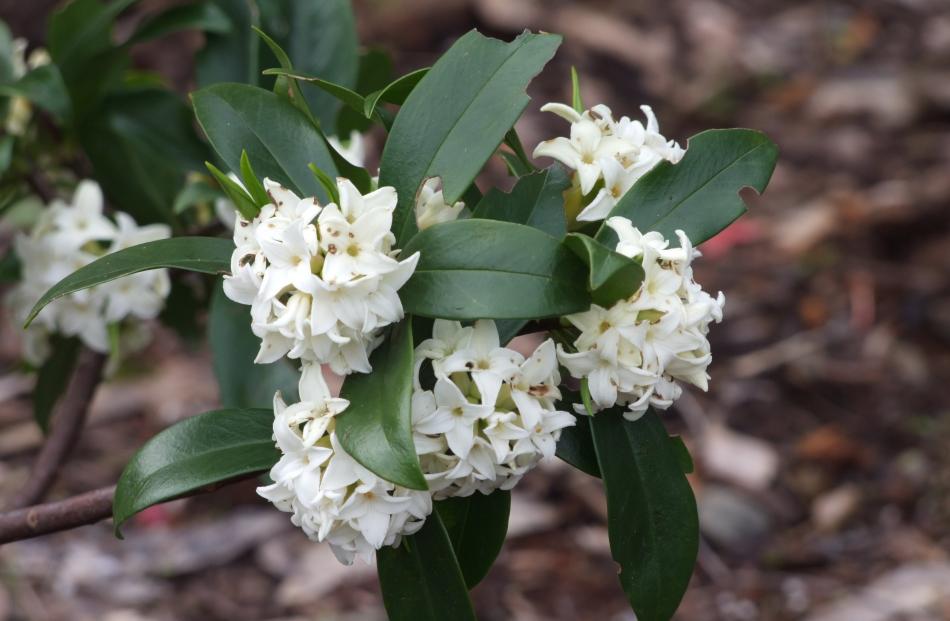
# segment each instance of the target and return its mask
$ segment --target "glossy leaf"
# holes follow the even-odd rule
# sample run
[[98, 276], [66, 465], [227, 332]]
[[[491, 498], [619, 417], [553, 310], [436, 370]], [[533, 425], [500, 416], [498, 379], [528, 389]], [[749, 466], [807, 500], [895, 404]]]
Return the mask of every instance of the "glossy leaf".
[[198, 53], [195, 60], [197, 83], [201, 87], [223, 82], [236, 82], [257, 85], [260, 79], [259, 70], [259, 40], [250, 28], [259, 25], [256, 3], [246, 0], [208, 0], [227, 16], [231, 26], [228, 31], [219, 33], [209, 32], [205, 33], [205, 45]]
[[158, 268], [174, 268], [210, 274], [228, 273], [230, 269], [230, 260], [234, 247], [232, 240], [208, 237], [178, 237], [149, 242], [131, 247], [103, 256], [62, 279], [45, 293], [34, 306], [27, 319], [27, 326], [45, 306], [59, 297], [131, 274]]
[[183, 30], [199, 30], [205, 33], [222, 34], [230, 33], [232, 28], [231, 18], [214, 2], [200, 1], [190, 4], [176, 6], [162, 12], [145, 21], [135, 32], [129, 40], [128, 44], [135, 44]]
[[564, 244], [588, 265], [589, 273], [587, 286], [595, 303], [607, 309], [617, 301], [631, 297], [641, 286], [644, 276], [644, 271], [638, 262], [614, 251], [586, 235], [575, 233], [567, 235]]
[[407, 312], [428, 317], [465, 320], [485, 319], [527, 319], [558, 316], [584, 310], [589, 307], [590, 297], [584, 289], [586, 271], [582, 263], [556, 239], [534, 228], [518, 224], [491, 220], [468, 219], [434, 225], [419, 233], [402, 251], [402, 257], [420, 251], [420, 258], [415, 272], [399, 293]]
[[[777, 146], [761, 132], [745, 129], [706, 130], [690, 138], [687, 152], [677, 165], [663, 161], [641, 178], [620, 200], [609, 215], [627, 217], [642, 231], [657, 231], [676, 244], [675, 230], [682, 229], [693, 244], [697, 245], [710, 238], [725, 228], [746, 211], [746, 205], [738, 193], [743, 187], [751, 187], [760, 193], [764, 191], [776, 164]], [[602, 226], [597, 235], [599, 241], [612, 247], [618, 238], [608, 226]]]
[[198, 121], [218, 154], [233, 171], [239, 170], [242, 151], [246, 150], [250, 161], [258, 175], [283, 183], [304, 196], [317, 196], [322, 200], [326, 199], [325, 193], [308, 168], [308, 164], [312, 162], [333, 177], [338, 173], [321, 134], [306, 116], [292, 104], [273, 93], [257, 87], [239, 84], [219, 84], [202, 89], [192, 95]]
[[12, 84], [0, 85], [0, 95], [18, 95], [24, 97], [45, 110], [62, 122], [68, 120], [71, 115], [71, 101], [68, 91], [57, 66], [52, 64], [48, 64], [33, 69]]
[[77, 338], [69, 338], [58, 335], [52, 335], [50, 342], [50, 356], [39, 369], [33, 394], [34, 419], [45, 434], [49, 429], [50, 418], [56, 403], [64, 393], [69, 382], [80, 350], [80, 344]]
[[273, 441], [273, 411], [269, 409], [224, 409], [205, 413], [183, 420], [160, 432], [139, 449], [126, 466], [118, 482], [113, 503], [113, 519], [117, 536], [122, 524], [135, 514], [153, 505], [167, 501], [209, 485], [225, 481], [240, 476], [269, 470], [281, 456]]
[[681, 467], [680, 457], [657, 414], [651, 410], [635, 422], [625, 420], [618, 409], [598, 413], [592, 419], [593, 437], [606, 491], [608, 510], [608, 531], [612, 556], [620, 566], [620, 582], [639, 620], [646, 621], [667, 621], [672, 617], [686, 589], [693, 571], [698, 549], [699, 529], [695, 498]]
[[437, 512], [433, 512], [428, 518], [420, 531], [404, 539], [398, 548], [384, 547], [377, 552], [377, 566], [384, 604], [390, 621], [476, 621], [464, 579], [447, 533]]
[[382, 478], [407, 488], [423, 490], [428, 489], [414, 446], [411, 429], [411, 401], [413, 369], [413, 345], [411, 321], [403, 319], [392, 331], [370, 358], [373, 372], [369, 374], [352, 374], [346, 378], [340, 395], [351, 402], [345, 412], [337, 417], [336, 433], [344, 449], [359, 463]]
[[111, 202], [134, 217], [140, 223], [160, 221], [174, 225], [176, 221], [172, 208], [177, 192], [184, 184], [187, 173], [199, 169], [210, 154], [195, 133], [191, 114], [186, 105], [171, 92], [156, 88], [111, 95], [104, 101], [94, 117], [80, 126], [80, 141], [93, 166], [97, 178]]
[[[369, 49], [360, 54], [356, 83], [353, 90], [365, 97], [385, 88], [392, 81], [392, 62], [388, 54], [383, 49]], [[347, 107], [343, 107], [337, 116], [335, 130], [337, 135], [342, 138], [348, 137], [352, 131], [365, 132], [372, 126], [370, 119], [373, 115], [365, 118], [363, 110], [355, 111]]]
[[269, 75], [282, 76], [292, 80], [302, 82], [320, 90], [354, 110], [362, 110], [364, 106], [364, 98], [357, 92], [349, 88], [321, 78], [304, 74], [299, 72], [283, 68], [266, 69], [263, 75]]
[[371, 93], [365, 97], [363, 115], [368, 119], [372, 118], [377, 112], [380, 102], [384, 102], [402, 105], [415, 87], [429, 71], [429, 68], [421, 68], [400, 77], [382, 88]]
[[208, 335], [212, 354], [214, 373], [218, 383], [220, 401], [224, 407], [272, 407], [275, 392], [280, 391], [288, 404], [297, 401], [297, 385], [299, 375], [292, 360], [284, 359], [268, 364], [255, 364], [254, 360], [260, 347], [260, 339], [251, 332], [250, 307], [229, 300], [219, 283], [213, 295], [208, 318]]
[[488, 495], [477, 492], [469, 496], [450, 498], [436, 502], [434, 506], [449, 536], [467, 587], [471, 589], [485, 577], [503, 546], [507, 533], [511, 503], [510, 492], [503, 490], [497, 490]]
[[[591, 430], [591, 423], [592, 417], [575, 414], [576, 425], [562, 429], [560, 437], [557, 443], [556, 456], [585, 473], [599, 478], [601, 475]], [[573, 412], [573, 405], [580, 402], [580, 394], [561, 388], [565, 400], [559, 403], [559, 408]]]
[[548, 169], [521, 177], [509, 194], [495, 188], [489, 191], [473, 209], [473, 217], [518, 223], [534, 227], [555, 237], [562, 237], [566, 231], [563, 192], [571, 183], [564, 170], [558, 166], [553, 166]]
[[557, 35], [525, 33], [509, 43], [487, 38], [474, 30], [462, 37], [445, 53], [412, 91], [399, 111], [382, 154], [380, 166], [380, 186], [392, 185], [396, 188], [399, 200], [394, 217], [393, 230], [399, 244], [404, 244], [416, 229], [413, 207], [417, 190], [426, 178], [437, 176], [442, 178], [445, 201], [450, 204], [459, 199], [502, 141], [529, 101], [525, 89], [528, 83], [552, 57], [562, 39]]

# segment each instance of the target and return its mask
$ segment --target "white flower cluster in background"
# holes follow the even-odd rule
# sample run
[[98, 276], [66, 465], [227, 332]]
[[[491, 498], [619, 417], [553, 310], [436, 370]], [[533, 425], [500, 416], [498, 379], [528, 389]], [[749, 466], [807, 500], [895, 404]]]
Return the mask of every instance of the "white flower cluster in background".
[[714, 299], [694, 281], [691, 264], [699, 254], [682, 231], [677, 231], [680, 247], [672, 248], [659, 232], [643, 234], [626, 218], [612, 217], [606, 222], [619, 236], [616, 252], [641, 261], [645, 275], [642, 285], [631, 297], [617, 302], [608, 309], [594, 305], [587, 311], [565, 317], [581, 332], [573, 344], [577, 352], [568, 352], [559, 346], [558, 357], [574, 378], [587, 378], [592, 400], [598, 411], [618, 404], [627, 406], [626, 419], [637, 420], [650, 406], [666, 410], [681, 394], [682, 390], [677, 381], [688, 382], [706, 391], [708, 384], [707, 368], [712, 360], [707, 336], [710, 323], [721, 321], [724, 301], [722, 292]]
[[[13, 81], [21, 78], [29, 71], [50, 63], [50, 56], [44, 48], [36, 48], [27, 57], [26, 52], [29, 43], [24, 39], [18, 38], [12, 41], [13, 54], [10, 60]], [[8, 99], [6, 118], [4, 124], [6, 132], [15, 136], [23, 136], [32, 116], [32, 108], [29, 100], [21, 96], [13, 96]]]
[[398, 262], [394, 257], [399, 252], [391, 247], [395, 240], [390, 230], [397, 197], [393, 187], [384, 187], [363, 196], [349, 180], [337, 179], [340, 202], [320, 206], [315, 198], [301, 198], [268, 178], [263, 182], [271, 200], [251, 222], [239, 217], [234, 228], [235, 249], [231, 262], [231, 275], [225, 278], [224, 291], [231, 300], [251, 306], [252, 330], [263, 341], [255, 362], [268, 363], [286, 357], [329, 364], [335, 373], [370, 372], [369, 354], [380, 343], [380, 329], [403, 318], [403, 309], [397, 293], [415, 269], [418, 253]]
[[445, 201], [441, 187], [441, 178], [433, 177], [425, 180], [418, 193], [414, 210], [418, 229], [423, 230], [435, 224], [456, 220], [466, 205], [461, 200], [449, 206]]
[[[476, 491], [487, 494], [497, 489], [510, 489], [544, 457], [553, 457], [561, 429], [576, 424], [573, 414], [555, 409], [555, 402], [560, 399], [558, 364], [553, 340], [547, 340], [527, 359], [514, 350], [499, 346], [499, 334], [493, 321], [477, 321], [473, 327], [462, 327], [458, 322], [435, 320], [432, 338], [420, 343], [416, 350], [415, 384], [412, 405], [412, 424], [416, 449], [430, 488], [436, 499], [470, 495]], [[424, 389], [420, 376], [426, 363], [430, 363], [435, 382], [431, 390]]]
[[[157, 224], [138, 226], [128, 213], [116, 212], [114, 222], [103, 214], [103, 196], [100, 188], [94, 181], [80, 181], [70, 204], [56, 199], [44, 210], [30, 233], [17, 235], [13, 245], [21, 264], [21, 282], [9, 293], [16, 320], [23, 322], [31, 309], [44, 293], [63, 278], [102, 256], [131, 246], [170, 237], [168, 226]], [[108, 326], [133, 318], [144, 320], [155, 318], [163, 308], [170, 286], [167, 270], [161, 269], [134, 274], [58, 298], [43, 309], [25, 333], [24, 356], [30, 364], [39, 365], [48, 355], [48, 336], [54, 333], [78, 337], [89, 348], [102, 353], [109, 352]], [[125, 336], [141, 342], [141, 325], [133, 322]]]
[[600, 189], [576, 218], [581, 221], [595, 221], [604, 219], [622, 196], [630, 189], [637, 180], [661, 161], [679, 162], [685, 152], [677, 143], [665, 139], [659, 132], [658, 123], [651, 107], [640, 106], [647, 119], [646, 126], [625, 116], [615, 121], [609, 108], [602, 104], [580, 113], [565, 104], [549, 103], [540, 109], [554, 113], [571, 123], [570, 138], [558, 137], [539, 143], [534, 152], [534, 157], [547, 156], [575, 170], [581, 193], [587, 197], [600, 183]]
[[335, 417], [350, 405], [345, 399], [333, 398], [325, 382], [320, 365], [305, 362], [299, 384], [300, 402], [287, 406], [278, 394], [275, 398], [274, 438], [283, 455], [270, 472], [273, 484], [258, 488], [258, 493], [282, 511], [292, 513], [292, 522], [303, 530], [311, 540], [328, 542], [339, 561], [349, 565], [357, 556], [369, 563], [378, 548], [398, 545], [403, 535], [409, 535], [419, 530], [432, 510], [431, 493], [399, 487], [378, 477], [357, 463], [341, 446], [335, 434]]

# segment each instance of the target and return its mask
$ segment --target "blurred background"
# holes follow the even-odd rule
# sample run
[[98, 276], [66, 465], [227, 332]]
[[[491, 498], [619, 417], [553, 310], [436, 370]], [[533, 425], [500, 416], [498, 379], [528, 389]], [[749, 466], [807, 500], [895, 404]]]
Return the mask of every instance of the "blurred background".
[[[664, 135], [682, 142], [704, 128], [742, 126], [765, 130], [780, 146], [780, 161], [765, 196], [748, 195], [751, 213], [702, 247], [696, 278], [708, 290], [726, 291], [726, 320], [711, 332], [714, 355], [710, 393], [688, 392], [665, 417], [671, 429], [682, 432], [698, 464], [691, 480], [699, 500], [703, 542], [692, 585], [676, 618], [682, 620], [916, 621], [950, 619], [950, 131], [950, 7], [945, 0], [811, 1], [665, 0], [544, 1], [536, 0], [357, 0], [360, 40], [391, 52], [399, 72], [425, 66], [469, 28], [509, 40], [525, 28], [565, 34], [560, 53], [531, 87], [532, 102], [518, 127], [526, 146], [567, 131], [564, 121], [537, 111], [544, 102], [570, 100], [569, 67], [579, 68], [585, 104], [607, 103], [617, 115], [638, 116], [640, 103], [654, 106]], [[286, 518], [255, 497], [253, 481], [208, 495], [153, 508], [140, 515], [119, 542], [106, 524], [0, 547], [0, 620], [384, 620], [373, 567], [338, 565], [327, 547], [310, 543]], [[492, 572], [473, 594], [481, 620], [632, 620], [609, 554], [601, 483], [558, 462], [549, 462], [528, 476], [515, 491], [509, 540]], [[208, 354], [188, 348], [169, 335], [156, 341], [127, 374], [99, 389], [90, 424], [52, 495], [69, 495], [113, 482], [131, 453], [152, 434], [180, 418], [215, 407], [217, 395]], [[18, 373], [17, 329], [4, 322], [0, 352], [0, 499], [20, 487], [41, 438], [30, 417], [30, 379]], [[183, 93], [193, 88], [192, 56], [202, 43], [200, 35], [184, 34], [139, 51], [136, 63], [164, 74]], [[50, 1], [0, 0], [0, 15], [17, 35], [41, 44]], [[169, 1], [146, 0], [127, 14], [128, 24]], [[510, 184], [497, 161], [485, 174], [490, 183]]]

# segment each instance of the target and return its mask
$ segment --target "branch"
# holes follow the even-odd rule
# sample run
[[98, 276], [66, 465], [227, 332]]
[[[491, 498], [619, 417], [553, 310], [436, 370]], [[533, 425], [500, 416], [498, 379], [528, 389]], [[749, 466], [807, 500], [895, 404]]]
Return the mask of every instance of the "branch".
[[[112, 485], [62, 500], [18, 509], [0, 514], [0, 545], [95, 523], [112, 516], [112, 507], [116, 486]], [[174, 498], [170, 498], [165, 502], [212, 492], [222, 487], [257, 477], [260, 472], [252, 472], [190, 491]]]
[[111, 516], [112, 512], [112, 501], [116, 486], [109, 486], [60, 501], [24, 508], [0, 514], [0, 544], [34, 537], [97, 522]]
[[43, 498], [56, 479], [60, 466], [64, 463], [77, 440], [84, 425], [88, 410], [97, 386], [101, 379], [106, 356], [87, 349], [82, 349], [77, 366], [65, 393], [60, 400], [51, 423], [51, 430], [34, 463], [28, 480], [10, 504], [11, 508], [20, 508], [35, 504]]

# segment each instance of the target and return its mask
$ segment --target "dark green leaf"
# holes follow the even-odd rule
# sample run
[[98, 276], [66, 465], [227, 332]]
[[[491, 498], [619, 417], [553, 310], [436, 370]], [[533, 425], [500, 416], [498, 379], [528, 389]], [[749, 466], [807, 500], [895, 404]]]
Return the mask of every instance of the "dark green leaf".
[[[591, 416], [575, 415], [576, 425], [562, 429], [560, 437], [557, 443], [556, 455], [564, 461], [585, 473], [600, 478], [600, 468], [598, 463], [591, 430]], [[580, 394], [562, 388], [563, 400], [559, 405], [560, 408], [570, 411], [573, 405], [581, 402]]]
[[346, 377], [340, 397], [350, 400], [349, 408], [336, 419], [336, 432], [343, 447], [357, 462], [384, 479], [407, 488], [422, 490], [428, 489], [414, 446], [411, 429], [411, 401], [413, 369], [413, 344], [411, 322], [408, 318], [393, 328], [387, 339], [369, 359], [374, 372], [367, 374], [353, 374]]
[[404, 539], [398, 548], [384, 547], [377, 552], [377, 565], [384, 604], [390, 621], [476, 621], [464, 579], [447, 533], [436, 511], [428, 517], [420, 532]]
[[684, 474], [691, 474], [694, 470], [694, 466], [692, 458], [681, 436], [676, 435], [674, 436], [670, 436], [670, 440]]
[[594, 302], [607, 309], [617, 301], [631, 297], [640, 287], [644, 277], [644, 271], [638, 262], [612, 250], [588, 236], [578, 233], [570, 233], [563, 242], [589, 267], [588, 287]]
[[477, 492], [467, 497], [448, 498], [435, 503], [435, 508], [445, 527], [450, 539], [467, 587], [471, 589], [485, 577], [503, 545], [506, 538], [511, 501], [509, 491], [497, 490], [489, 495]]
[[668, 621], [673, 615], [686, 589], [693, 571], [698, 549], [699, 531], [695, 498], [680, 465], [680, 457], [656, 413], [650, 410], [636, 422], [625, 421], [618, 409], [598, 413], [592, 420], [593, 437], [607, 495], [608, 513], [608, 530], [612, 555], [621, 568], [620, 581], [638, 619], [642, 621]]
[[506, 135], [503, 143], [511, 149], [511, 154], [503, 151], [500, 153], [506, 161], [512, 174], [517, 177], [521, 177], [533, 173], [537, 170], [526, 153], [515, 128], [513, 126]]
[[50, 340], [50, 357], [39, 369], [33, 393], [34, 418], [37, 423], [44, 433], [48, 432], [50, 418], [56, 403], [65, 391], [73, 371], [80, 349], [80, 341], [76, 338], [69, 338], [58, 335], [53, 335]]
[[524, 33], [511, 43], [486, 38], [474, 30], [462, 37], [446, 52], [412, 91], [399, 111], [382, 154], [380, 166], [380, 186], [395, 186], [399, 199], [394, 218], [393, 230], [399, 244], [404, 244], [412, 235], [416, 228], [413, 210], [417, 190], [426, 178], [438, 176], [442, 178], [445, 201], [450, 204], [458, 200], [502, 141], [529, 101], [525, 89], [528, 83], [552, 57], [562, 39], [557, 35]]
[[140, 223], [160, 221], [175, 225], [176, 219], [172, 209], [177, 192], [184, 184], [187, 172], [199, 169], [210, 154], [195, 133], [191, 114], [186, 105], [171, 92], [153, 89], [110, 95], [92, 120], [80, 126], [80, 141], [94, 167], [97, 179], [110, 199], [116, 206], [129, 213]]
[[429, 68], [422, 68], [402, 76], [384, 87], [371, 93], [365, 97], [363, 114], [368, 120], [376, 114], [380, 101], [399, 105], [403, 104], [408, 96], [423, 77], [429, 72]]
[[311, 161], [333, 177], [338, 173], [322, 135], [306, 116], [291, 103], [264, 89], [240, 84], [221, 84], [202, 89], [192, 95], [198, 120], [216, 151], [232, 170], [239, 170], [241, 153], [246, 150], [257, 174], [287, 185], [305, 196], [316, 196], [323, 200], [328, 198], [307, 167]]
[[256, 206], [261, 207], [272, 202], [263, 185], [255, 173], [247, 155], [246, 151], [242, 151], [240, 162], [241, 177], [247, 192], [255, 202]]
[[219, 33], [208, 32], [205, 36], [205, 47], [197, 54], [195, 65], [198, 86], [203, 87], [222, 82], [237, 82], [257, 85], [260, 78], [258, 61], [259, 51], [259, 39], [250, 29], [258, 24], [257, 8], [251, 0], [210, 0], [229, 20], [231, 27], [227, 32]]
[[34, 306], [27, 319], [27, 326], [45, 306], [59, 297], [131, 274], [158, 268], [174, 268], [210, 274], [228, 273], [230, 269], [230, 260], [234, 247], [232, 240], [208, 237], [178, 237], [149, 242], [124, 249], [104, 256], [65, 277], [45, 293]]
[[48, 43], [50, 54], [68, 81], [77, 78], [87, 64], [96, 57], [112, 48], [112, 29], [116, 16], [137, 0], [116, 0], [106, 3], [96, 0], [73, 0], [51, 15], [48, 36]]
[[[279, 96], [286, 99], [297, 108], [315, 125], [319, 126], [319, 122], [313, 115], [297, 80], [288, 77], [284, 75], [277, 75], [272, 91]], [[279, 44], [263, 31], [255, 27], [254, 31], [266, 44], [285, 72], [293, 72], [293, 65], [288, 55]], [[268, 75], [280, 70], [270, 69], [263, 72]]]
[[558, 240], [532, 227], [493, 220], [468, 219], [434, 225], [420, 232], [403, 250], [402, 257], [420, 251], [420, 258], [415, 272], [399, 293], [407, 312], [429, 317], [465, 320], [480, 319], [528, 319], [557, 316], [587, 310], [591, 299], [584, 289], [585, 267]]
[[[675, 230], [682, 229], [693, 244], [697, 245], [717, 234], [747, 210], [738, 192], [745, 187], [752, 187], [759, 193], [763, 192], [772, 174], [777, 158], [777, 146], [761, 132], [745, 129], [725, 129], [704, 131], [690, 138], [687, 152], [677, 165], [663, 161], [640, 179], [621, 199], [609, 215], [628, 217], [642, 232], [657, 231], [676, 243]], [[617, 236], [608, 226], [602, 226], [597, 235], [598, 240], [610, 247], [616, 242]]]
[[223, 193], [205, 181], [191, 181], [178, 194], [175, 199], [172, 209], [175, 214], [179, 214], [197, 205], [210, 204], [216, 200], [223, 197]]
[[56, 65], [48, 64], [36, 68], [27, 73], [14, 83], [6, 85], [0, 85], [0, 95], [19, 95], [29, 100], [38, 106], [44, 109], [60, 121], [67, 121], [71, 115], [71, 106], [70, 97], [61, 75]]
[[280, 455], [273, 442], [273, 411], [269, 409], [224, 409], [201, 414], [177, 423], [154, 436], [130, 460], [119, 479], [113, 503], [113, 517], [116, 534], [123, 523], [135, 514], [149, 507], [197, 490], [203, 487], [244, 475], [266, 471], [276, 463]]
[[261, 342], [251, 331], [250, 308], [228, 299], [219, 283], [215, 290], [210, 308], [208, 332], [213, 359], [214, 372], [218, 382], [220, 401], [226, 407], [271, 407], [276, 392], [280, 390], [286, 402], [290, 403], [297, 400], [298, 373], [287, 358], [265, 365], [253, 363]]
[[13, 38], [6, 24], [0, 19], [0, 83], [6, 82], [14, 79], [14, 72], [12, 63], [13, 51]]
[[207, 168], [229, 199], [236, 210], [244, 218], [249, 221], [254, 219], [260, 213], [260, 207], [250, 196], [244, 188], [219, 169], [209, 162], [204, 163]]
[[226, 13], [214, 2], [204, 0], [194, 3], [172, 7], [150, 18], [137, 29], [128, 42], [134, 44], [160, 37], [183, 30], [200, 30], [206, 33], [221, 34], [229, 34], [232, 29], [232, 22]]
[[292, 80], [298, 81], [317, 88], [332, 96], [333, 98], [355, 110], [362, 110], [364, 105], [364, 98], [354, 90], [318, 77], [310, 76], [292, 70], [281, 68], [273, 68], [263, 71], [264, 75], [272, 75], [285, 77]]
[[[364, 96], [385, 88], [392, 78], [392, 63], [390, 57], [385, 51], [378, 49], [370, 49], [360, 54], [357, 78], [354, 90]], [[339, 111], [336, 121], [336, 134], [342, 138], [346, 138], [353, 130], [362, 133], [371, 128], [372, 122], [363, 114], [364, 110], [356, 111], [346, 107]]]
[[566, 233], [563, 192], [569, 186], [570, 181], [563, 169], [555, 165], [543, 171], [521, 177], [510, 193], [505, 193], [495, 187], [489, 191], [473, 209], [473, 217], [512, 222], [532, 226], [553, 236], [560, 237]]

